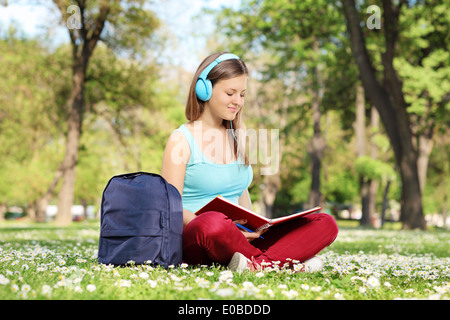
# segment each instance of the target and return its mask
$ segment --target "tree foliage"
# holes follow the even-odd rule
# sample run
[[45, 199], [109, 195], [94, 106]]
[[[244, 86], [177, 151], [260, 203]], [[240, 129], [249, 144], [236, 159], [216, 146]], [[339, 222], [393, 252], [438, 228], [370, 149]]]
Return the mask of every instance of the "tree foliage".
[[[150, 4], [143, 0], [125, 1], [80, 1], [73, 2], [81, 8], [83, 29], [67, 29], [71, 42], [50, 50], [40, 40], [25, 38], [19, 29], [0, 30], [0, 157], [0, 207], [18, 205], [36, 212], [37, 221], [46, 203], [57, 204], [57, 193], [62, 189], [61, 179], [68, 135], [74, 123], [79, 127], [75, 166], [77, 171], [73, 192], [75, 203], [98, 205], [104, 185], [113, 174], [134, 171], [159, 171], [165, 142], [171, 131], [185, 121], [183, 106], [189, 81], [179, 84], [188, 72], [178, 67], [172, 73], [164, 72], [154, 58], [161, 54], [155, 44], [154, 31], [161, 24]], [[320, 193], [325, 204], [360, 204], [360, 180], [377, 180], [376, 211], [381, 212], [384, 191], [390, 199], [401, 203], [404, 183], [398, 160], [399, 149], [390, 125], [371, 127], [371, 110], [374, 105], [366, 87], [365, 117], [366, 144], [377, 148], [377, 156], [357, 155], [354, 128], [357, 90], [362, 74], [351, 48], [351, 36], [347, 28], [343, 1], [292, 1], [244, 0], [239, 7], [205, 12], [216, 18], [217, 25], [208, 51], [229, 50], [241, 56], [250, 68], [244, 120], [250, 129], [279, 129], [281, 149], [279, 170], [274, 176], [259, 175], [264, 164], [254, 165], [255, 177], [250, 189], [255, 206], [277, 215], [291, 212], [308, 202], [314, 179], [320, 179]], [[412, 148], [416, 156], [424, 213], [446, 213], [448, 209], [450, 134], [449, 101], [450, 83], [448, 15], [446, 4], [436, 0], [396, 1], [393, 6], [400, 5], [394, 49], [386, 45], [391, 40], [389, 14], [381, 15], [381, 31], [366, 28], [368, 1], [360, 1], [354, 6], [374, 78], [383, 89], [393, 93], [386, 72], [390, 60], [401, 89]], [[74, 110], [74, 77], [80, 65], [84, 66], [82, 98]], [[54, 0], [61, 13], [61, 22], [65, 24], [72, 13], [66, 11], [69, 2]], [[313, 178], [311, 165], [314, 154], [320, 157], [320, 173]], [[387, 1], [375, 3], [382, 9]]]

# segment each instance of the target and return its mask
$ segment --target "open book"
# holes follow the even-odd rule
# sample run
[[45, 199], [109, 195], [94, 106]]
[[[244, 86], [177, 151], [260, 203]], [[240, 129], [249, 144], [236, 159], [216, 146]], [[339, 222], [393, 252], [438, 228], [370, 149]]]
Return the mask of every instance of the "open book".
[[222, 213], [229, 217], [232, 220], [247, 219], [246, 227], [255, 231], [258, 231], [269, 227], [273, 225], [277, 225], [285, 222], [290, 221], [314, 212], [319, 211], [322, 207], [317, 207], [304, 211], [295, 213], [290, 215], [272, 219], [269, 219], [230, 201], [219, 195], [204, 206], [195, 213], [197, 215], [210, 211], [217, 211]]

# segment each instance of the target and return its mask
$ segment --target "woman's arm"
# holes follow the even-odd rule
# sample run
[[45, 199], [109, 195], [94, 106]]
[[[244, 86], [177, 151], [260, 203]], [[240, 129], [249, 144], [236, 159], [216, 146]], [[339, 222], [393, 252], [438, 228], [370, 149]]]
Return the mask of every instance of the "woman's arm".
[[[186, 165], [190, 157], [190, 150], [189, 145], [183, 134], [180, 132], [173, 132], [168, 139], [163, 156], [161, 175], [171, 184], [176, 187], [181, 196], [183, 194], [184, 180], [185, 179]], [[195, 214], [183, 208], [183, 226], [185, 227], [191, 220], [195, 218]]]
[[244, 191], [238, 200], [239, 205], [243, 206], [243, 207], [248, 209], [252, 211], [253, 211], [253, 209], [250, 197], [248, 190], [249, 189], [245, 189]]
[[[253, 209], [248, 189], [246, 189], [241, 196], [238, 201], [240, 205], [252, 211], [253, 211]], [[266, 229], [251, 233], [242, 230], [241, 231], [247, 239], [249, 242], [260, 237], [267, 229]], [[241, 219], [243, 220], [238, 220], [233, 222], [238, 223], [244, 225], [247, 223], [247, 219]]]

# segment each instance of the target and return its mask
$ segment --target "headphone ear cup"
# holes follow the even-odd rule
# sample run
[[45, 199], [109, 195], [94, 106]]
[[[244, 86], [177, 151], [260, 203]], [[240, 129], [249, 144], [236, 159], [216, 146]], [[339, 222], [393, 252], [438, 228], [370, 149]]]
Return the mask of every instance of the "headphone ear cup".
[[212, 92], [212, 84], [210, 80], [208, 79], [204, 80], [206, 79], [199, 78], [196, 83], [195, 91], [198, 98], [202, 101], [207, 101], [211, 98]]

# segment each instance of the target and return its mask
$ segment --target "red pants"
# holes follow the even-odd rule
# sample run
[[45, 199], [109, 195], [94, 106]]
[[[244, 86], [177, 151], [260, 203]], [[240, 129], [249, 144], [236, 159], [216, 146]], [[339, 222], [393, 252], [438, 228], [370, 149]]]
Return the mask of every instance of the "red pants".
[[211, 211], [199, 215], [186, 226], [183, 232], [183, 260], [189, 264], [204, 264], [208, 265], [214, 262], [227, 265], [235, 252], [239, 252], [258, 263], [265, 262], [279, 261], [283, 264], [289, 262], [288, 258], [303, 262], [313, 257], [334, 241], [338, 233], [338, 228], [333, 217], [324, 213], [311, 214], [293, 221], [277, 226], [270, 227], [263, 235], [264, 239], [256, 239], [249, 242], [233, 222], [222, 213]]

